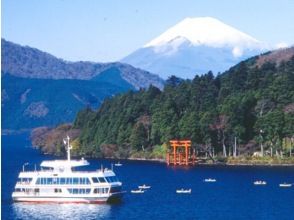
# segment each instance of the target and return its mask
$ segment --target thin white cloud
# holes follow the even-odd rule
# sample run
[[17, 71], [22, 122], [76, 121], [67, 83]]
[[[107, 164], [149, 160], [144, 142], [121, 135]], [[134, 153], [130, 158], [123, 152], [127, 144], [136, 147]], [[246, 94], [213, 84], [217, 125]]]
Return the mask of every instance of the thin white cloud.
[[274, 46], [276, 50], [277, 49], [286, 48], [290, 46], [285, 42], [280, 42], [278, 43]]
[[243, 53], [242, 49], [238, 47], [234, 47], [232, 51], [232, 52], [235, 58], [236, 57], [237, 58], [242, 56], [243, 54]]

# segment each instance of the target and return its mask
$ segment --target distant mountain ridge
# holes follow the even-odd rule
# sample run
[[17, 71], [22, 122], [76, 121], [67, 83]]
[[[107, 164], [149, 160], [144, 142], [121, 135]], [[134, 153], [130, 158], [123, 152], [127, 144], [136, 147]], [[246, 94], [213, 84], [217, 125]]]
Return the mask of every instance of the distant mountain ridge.
[[1, 63], [2, 71], [1, 69], [2, 74], [8, 73], [17, 77], [30, 78], [55, 79], [77, 79], [88, 80], [111, 68], [116, 68], [120, 73], [121, 77], [131, 84], [137, 89], [142, 88], [147, 88], [151, 84], [159, 88], [163, 88], [164, 81], [156, 75], [141, 69], [135, 68], [130, 65], [117, 62], [111, 63], [97, 63], [84, 61], [76, 62], [70, 62], [57, 58], [50, 54], [31, 47], [19, 45], [2, 39], [2, 59]]
[[32, 128], [40, 126], [55, 126], [56, 124], [70, 122], [73, 120], [79, 110], [87, 106], [91, 108], [96, 108], [102, 103], [104, 99], [129, 90], [135, 90], [141, 88], [148, 88], [151, 84], [162, 89], [164, 81], [157, 76], [146, 71], [135, 68], [127, 64], [115, 63], [68, 62], [36, 49], [26, 46], [24, 47], [2, 39], [1, 83], [2, 98], [1, 96], [2, 119], [2, 128], [14, 130]]
[[182, 78], [193, 78], [195, 74], [202, 74], [206, 73], [210, 70], [215, 73], [222, 72], [234, 65], [247, 58], [260, 54], [268, 49], [267, 45], [240, 31], [223, 23], [215, 18], [207, 17], [201, 17], [199, 18], [187, 18], [170, 28], [159, 36], [126, 57], [122, 59], [122, 62], [128, 63], [136, 67], [142, 68], [155, 73], [159, 74], [162, 78], [166, 78], [171, 75], [175, 75]]

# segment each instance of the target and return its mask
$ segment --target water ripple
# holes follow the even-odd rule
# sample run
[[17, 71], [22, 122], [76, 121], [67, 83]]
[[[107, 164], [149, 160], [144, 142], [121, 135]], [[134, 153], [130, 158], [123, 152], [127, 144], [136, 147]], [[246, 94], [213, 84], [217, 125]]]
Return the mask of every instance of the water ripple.
[[72, 219], [70, 220], [87, 219], [108, 219], [111, 207], [110, 205], [104, 204], [106, 205], [84, 204], [34, 204], [18, 203], [14, 203], [13, 208], [15, 216], [15, 219], [20, 219], [27, 220], [25, 219], [47, 220]]

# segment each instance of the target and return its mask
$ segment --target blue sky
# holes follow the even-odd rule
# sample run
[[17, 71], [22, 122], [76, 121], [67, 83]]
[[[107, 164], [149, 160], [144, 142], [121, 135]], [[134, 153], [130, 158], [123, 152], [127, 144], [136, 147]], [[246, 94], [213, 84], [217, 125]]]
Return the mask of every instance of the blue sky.
[[142, 46], [169, 28], [187, 17], [197, 17], [208, 16], [213, 17], [248, 34], [261, 41], [274, 45], [283, 42], [289, 45], [294, 45], [294, 0], [192, 0], [144, 0], [138, 1], [132, 0], [27, 0], [2, 0], [2, 37], [13, 42], [34, 47], [50, 53], [56, 56], [70, 61], [85, 60], [100, 62], [115, 61], [120, 59]]

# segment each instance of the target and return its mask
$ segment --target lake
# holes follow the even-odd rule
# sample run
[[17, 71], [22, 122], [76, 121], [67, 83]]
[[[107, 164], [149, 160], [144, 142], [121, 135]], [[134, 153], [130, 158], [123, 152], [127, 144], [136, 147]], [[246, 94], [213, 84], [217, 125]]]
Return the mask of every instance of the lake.
[[[118, 177], [123, 183], [123, 187], [126, 192], [121, 203], [112, 205], [108, 204], [101, 205], [75, 204], [35, 204], [13, 203], [11, 196], [18, 174], [21, 170], [24, 163], [29, 162], [25, 169], [34, 169], [34, 165], [39, 166], [42, 160], [56, 159], [56, 157], [42, 154], [31, 147], [28, 133], [19, 135], [8, 135], [2, 136], [2, 173], [2, 184], [1, 188], [2, 198], [2, 203], [1, 207], [2, 219], [88, 219], [218, 219], [294, 219], [294, 187], [288, 188], [280, 188], [279, 183], [285, 182], [294, 183], [294, 167], [260, 167], [238, 166], [216, 166], [170, 167], [163, 163], [142, 161], [120, 161], [124, 166], [113, 168]], [[112, 163], [117, 162], [112, 160], [90, 160], [89, 169], [94, 170], [101, 166], [110, 168]], [[142, 194], [130, 194], [131, 190], [142, 184], [152, 185], [151, 189]], [[192, 194], [176, 194], [176, 190], [182, 188], [192, 188]], [[255, 180], [265, 180], [268, 184], [264, 186], [252, 185]], [[216, 183], [206, 183], [202, 181], [206, 178], [216, 178]]]

